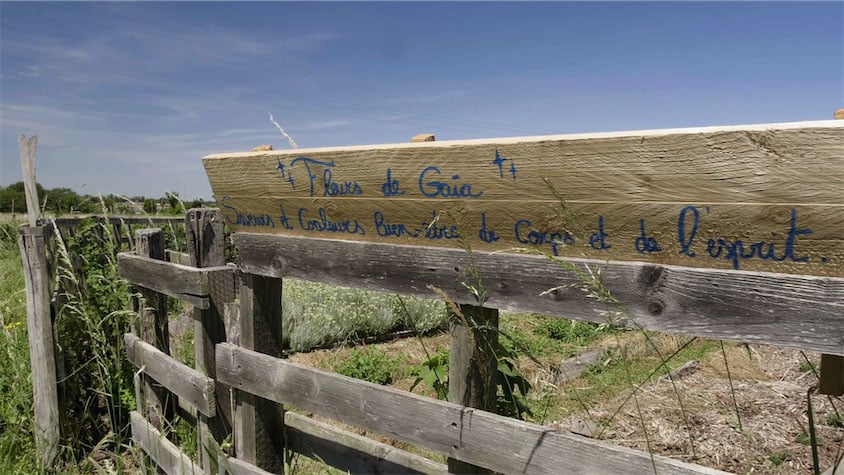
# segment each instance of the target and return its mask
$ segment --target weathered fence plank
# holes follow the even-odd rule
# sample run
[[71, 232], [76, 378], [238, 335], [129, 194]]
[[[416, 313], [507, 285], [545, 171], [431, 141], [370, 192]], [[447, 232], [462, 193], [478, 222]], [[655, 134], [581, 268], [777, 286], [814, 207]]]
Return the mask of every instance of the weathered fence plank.
[[191, 459], [183, 453], [146, 419], [136, 411], [132, 411], [130, 415], [133, 439], [152, 460], [168, 475], [203, 475], [205, 472], [195, 465]]
[[208, 416], [215, 416], [216, 410], [214, 380], [185, 365], [130, 333], [126, 333], [124, 339], [128, 359], [145, 374], [149, 376], [182, 399], [190, 403], [200, 412]]
[[[498, 336], [499, 313], [497, 309], [486, 308], [465, 304], [459, 306], [460, 313], [450, 312], [450, 344], [448, 374], [448, 400], [453, 403], [494, 413], [497, 408], [497, 372], [499, 347]], [[456, 474], [486, 474], [491, 472], [480, 467], [466, 463], [456, 459], [448, 459], [448, 472]]]
[[285, 426], [288, 448], [295, 452], [321, 461], [344, 472], [355, 474], [441, 474], [447, 472], [447, 466], [389, 445], [361, 436], [292, 412], [285, 412]]
[[28, 140], [24, 134], [19, 137], [19, 143], [26, 204], [27, 210], [28, 223], [30, 228], [35, 228], [38, 222], [40, 215], [39, 203], [37, 193], [35, 169], [38, 139], [37, 135], [30, 137]]
[[190, 255], [188, 253], [184, 253], [173, 250], [166, 250], [167, 258], [168, 262], [187, 266], [191, 265]]
[[207, 271], [203, 271], [190, 267], [159, 260], [155, 260], [131, 253], [125, 252], [118, 254], [119, 275], [127, 280], [139, 286], [177, 298], [200, 308], [208, 308], [209, 304], [208, 295], [208, 280]]
[[[221, 359], [219, 350], [224, 344], [217, 344], [216, 348], [217, 380], [236, 388], [235, 411], [233, 433], [237, 458], [274, 472], [282, 472], [284, 464], [283, 455], [285, 446], [284, 435], [284, 411], [282, 406], [249, 392], [242, 391], [240, 385], [235, 385], [221, 377], [219, 367]], [[282, 357], [282, 281], [278, 278], [241, 274], [241, 279], [239, 296], [240, 306], [238, 322], [238, 329], [231, 331], [239, 336], [239, 347], [253, 349], [274, 359]]]
[[560, 473], [561, 469], [574, 473], [592, 472], [628, 474], [653, 472], [655, 466], [658, 473], [710, 474], [723, 472], [617, 446], [447, 402], [434, 400], [403, 391], [317, 370], [225, 343], [217, 346], [218, 379], [241, 390], [250, 393], [426, 448], [469, 463], [504, 473]]
[[217, 461], [220, 475], [272, 475], [272, 473], [264, 470], [250, 463], [232, 457], [228, 457], [221, 455]]
[[27, 326], [32, 374], [35, 420], [35, 438], [39, 465], [42, 470], [49, 470], [58, 454], [60, 440], [60, 425], [55, 356], [55, 340], [51, 318], [50, 301], [52, 294], [47, 261], [46, 244], [52, 225], [31, 227], [26, 225], [20, 229], [18, 240], [23, 266], [26, 294]]
[[[462, 250], [405, 246], [243, 233], [235, 233], [233, 239], [238, 249], [238, 264], [243, 272], [276, 277], [294, 277], [331, 284], [435, 297], [429, 286], [440, 288], [457, 303], [475, 304], [478, 300], [462, 283], [473, 283], [464, 271], [472, 266], [483, 280], [488, 296], [484, 306], [606, 323], [610, 321], [637, 325], [650, 330], [789, 347], [840, 355], [844, 354], [844, 279], [840, 278], [701, 269], [579, 259], [553, 260], [544, 256], [473, 251], [471, 258]], [[603, 288], [620, 304], [602, 302], [589, 296]]]
[[[167, 301], [164, 295], [146, 287], [141, 287], [140, 292], [138, 332], [140, 339], [169, 355], [170, 340], [169, 334]], [[142, 399], [137, 403], [142, 413], [157, 429], [163, 429], [167, 420], [171, 420], [175, 409], [175, 401], [173, 396], [167, 389], [147, 375], [142, 375], [143, 384]], [[141, 257], [152, 264], [156, 264], [164, 259], [164, 239], [163, 232], [158, 228], [140, 230], [136, 232], [136, 257]]]
[[844, 171], [844, 122], [831, 120], [813, 122], [443, 142], [211, 155], [203, 159], [206, 171], [227, 223], [233, 231], [279, 234], [490, 251], [526, 247], [575, 258], [647, 262], [654, 264], [844, 277], [844, 242], [839, 238], [844, 222], [840, 177]]
[[[207, 280], [207, 290], [209, 297], [209, 305], [205, 308], [194, 309], [195, 327], [195, 359], [197, 368], [211, 378], [216, 378], [215, 344], [226, 341], [225, 324], [223, 320], [224, 304], [235, 301], [236, 285], [235, 268], [228, 272], [217, 272], [209, 274]], [[189, 210], [185, 217], [185, 221], [188, 255], [190, 265], [196, 268], [219, 268], [226, 265], [224, 254], [225, 240], [223, 222], [219, 210], [202, 208]], [[215, 381], [217, 403], [219, 410], [215, 417], [199, 417], [199, 423], [203, 449], [201, 454], [203, 469], [210, 472], [215, 459], [213, 446], [219, 446], [232, 431], [231, 401], [229, 388]]]

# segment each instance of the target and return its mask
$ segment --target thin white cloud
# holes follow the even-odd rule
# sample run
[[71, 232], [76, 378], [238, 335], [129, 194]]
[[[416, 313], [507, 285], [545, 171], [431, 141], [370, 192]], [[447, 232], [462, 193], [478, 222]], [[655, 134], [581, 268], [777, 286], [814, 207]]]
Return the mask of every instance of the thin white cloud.
[[467, 92], [463, 90], [454, 90], [441, 93], [420, 94], [416, 93], [409, 95], [384, 101], [387, 104], [393, 104], [397, 105], [406, 104], [431, 104], [455, 99], [467, 95]]
[[291, 126], [291, 130], [308, 131], [313, 131], [330, 129], [348, 126], [353, 124], [356, 122], [349, 120], [326, 120], [322, 121], [310, 122], [304, 124]]

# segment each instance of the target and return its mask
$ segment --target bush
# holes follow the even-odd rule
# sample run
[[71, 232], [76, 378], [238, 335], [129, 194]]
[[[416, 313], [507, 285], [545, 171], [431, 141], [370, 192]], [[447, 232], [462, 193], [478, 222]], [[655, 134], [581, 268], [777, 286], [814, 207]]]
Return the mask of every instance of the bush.
[[440, 301], [409, 297], [400, 297], [390, 294], [365, 290], [344, 288], [292, 279], [285, 279], [282, 295], [282, 330], [283, 346], [293, 351], [305, 351], [313, 348], [356, 339], [387, 334], [393, 331], [410, 329], [423, 334], [440, 327], [448, 320], [444, 304]]

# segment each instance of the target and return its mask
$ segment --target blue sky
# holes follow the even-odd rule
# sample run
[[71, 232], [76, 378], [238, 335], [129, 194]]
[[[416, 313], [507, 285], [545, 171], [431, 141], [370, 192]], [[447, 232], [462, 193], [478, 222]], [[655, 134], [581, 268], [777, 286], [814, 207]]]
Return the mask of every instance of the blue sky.
[[165, 191], [178, 191], [183, 198], [212, 197], [200, 158], [209, 153], [246, 150], [269, 142], [277, 149], [290, 147], [267, 118], [271, 112], [302, 148], [406, 142], [415, 134], [432, 131], [440, 140], [831, 119], [835, 108], [844, 108], [844, 2], [706, 3], [196, 3], [0, 3], [0, 17], [0, 186], [21, 180], [17, 136], [39, 134], [37, 180], [48, 187], [69, 187], [81, 193], [162, 196]]

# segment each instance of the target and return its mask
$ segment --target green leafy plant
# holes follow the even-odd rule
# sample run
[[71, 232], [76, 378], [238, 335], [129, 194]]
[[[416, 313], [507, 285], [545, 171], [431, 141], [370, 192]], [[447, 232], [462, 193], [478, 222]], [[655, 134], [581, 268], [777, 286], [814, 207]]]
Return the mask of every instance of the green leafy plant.
[[605, 333], [608, 325], [557, 318], [548, 318], [534, 328], [534, 333], [563, 342], [580, 345], [585, 345], [593, 341], [599, 336]]
[[524, 419], [524, 415], [533, 415], [524, 398], [532, 388], [531, 384], [525, 379], [518, 366], [518, 356], [515, 350], [505, 345], [501, 345], [498, 355], [497, 372], [497, 410], [499, 414], [519, 419]]
[[414, 383], [409, 387], [411, 392], [422, 382], [435, 390], [438, 399], [443, 400], [448, 400], [448, 375], [449, 353], [448, 349], [444, 348], [440, 348], [435, 353], [430, 355], [417, 367], [412, 370], [412, 374], [416, 376]]
[[333, 370], [340, 374], [354, 378], [363, 380], [378, 384], [385, 385], [390, 384], [393, 380], [393, 374], [401, 368], [401, 360], [390, 358], [384, 351], [374, 347], [354, 348], [350, 355], [341, 361], [334, 361]]
[[[533, 415], [524, 398], [531, 389], [531, 386], [518, 368], [518, 356], [516, 351], [503, 345], [497, 355], [497, 373], [495, 377], [497, 386], [497, 413], [511, 417], [523, 419], [525, 414]], [[449, 367], [449, 350], [440, 347], [436, 352], [430, 355], [417, 367], [411, 370], [411, 374], [417, 377], [410, 388], [411, 392], [422, 383], [433, 389], [440, 400], [447, 400], [449, 387], [448, 375]]]

